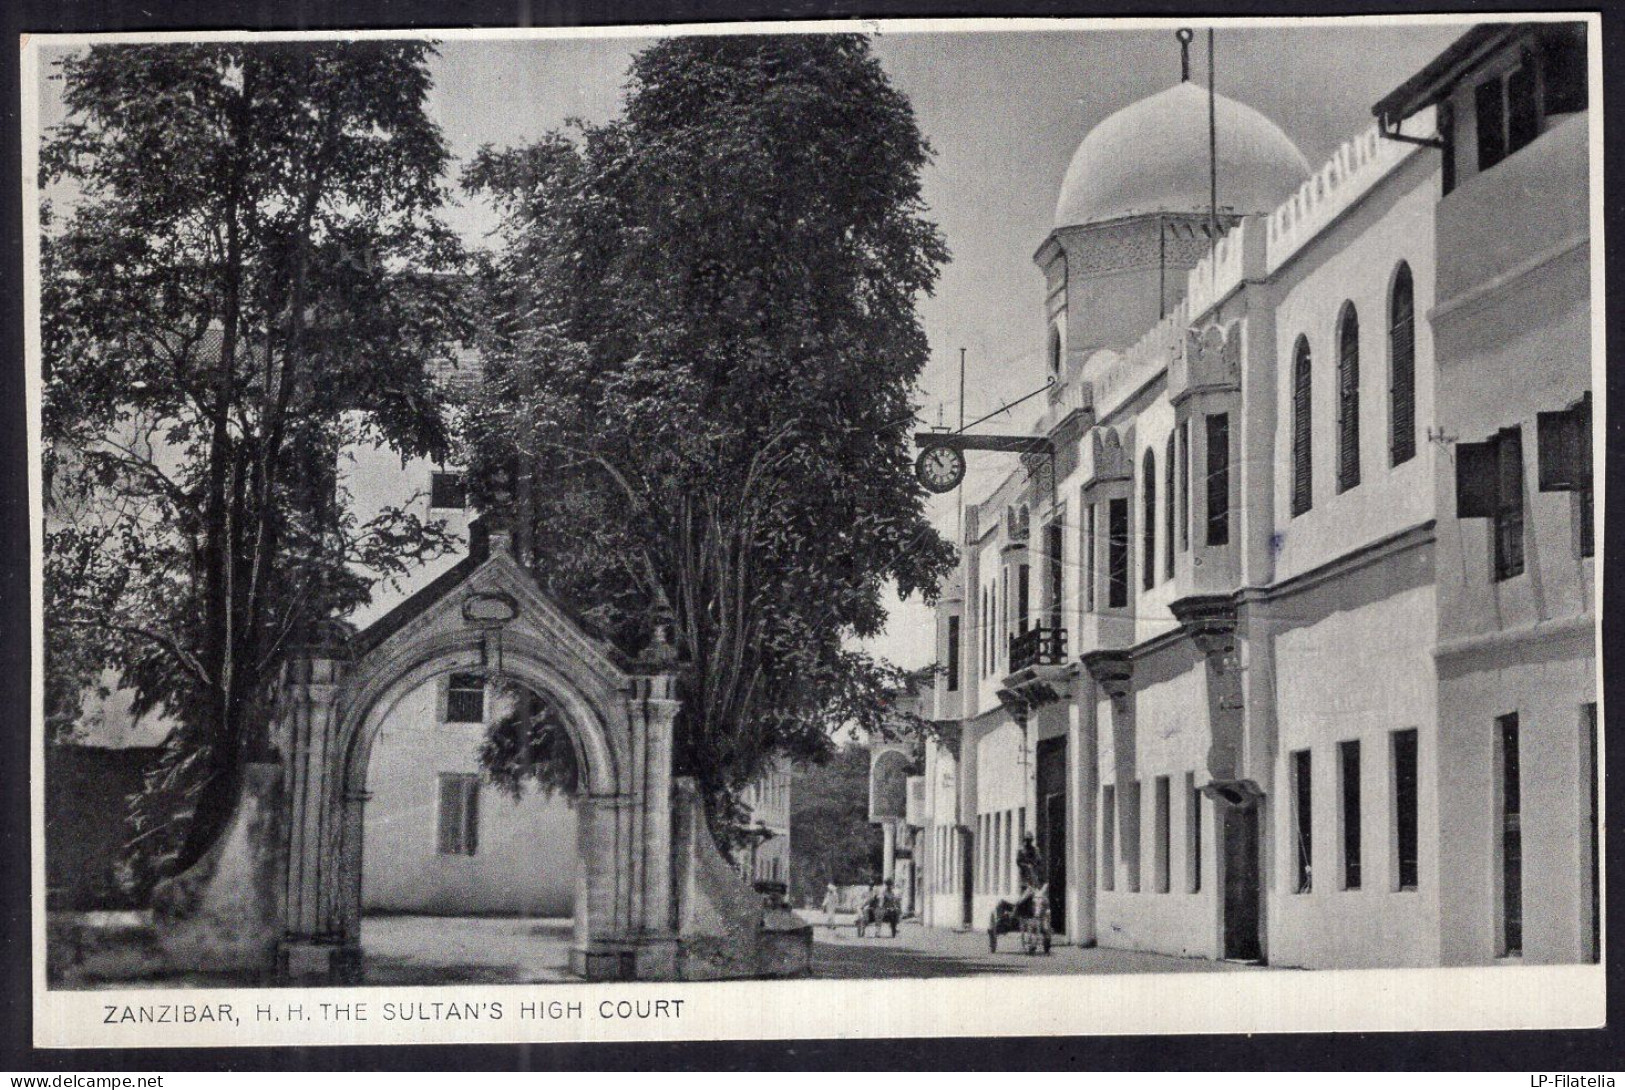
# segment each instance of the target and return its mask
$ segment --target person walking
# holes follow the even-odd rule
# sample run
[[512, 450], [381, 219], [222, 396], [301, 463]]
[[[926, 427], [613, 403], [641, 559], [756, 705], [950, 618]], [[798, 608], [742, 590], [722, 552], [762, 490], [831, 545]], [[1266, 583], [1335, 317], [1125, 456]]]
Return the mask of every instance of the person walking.
[[839, 892], [835, 883], [831, 882], [827, 885], [822, 905], [825, 918], [825, 926], [833, 931], [836, 925], [835, 916], [839, 906]]

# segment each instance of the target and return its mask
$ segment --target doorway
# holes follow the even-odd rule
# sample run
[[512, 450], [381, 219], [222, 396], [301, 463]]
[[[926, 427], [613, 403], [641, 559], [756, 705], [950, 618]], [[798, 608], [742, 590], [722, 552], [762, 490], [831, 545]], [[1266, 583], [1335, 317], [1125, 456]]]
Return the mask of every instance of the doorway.
[[1224, 878], [1223, 887], [1223, 955], [1226, 959], [1256, 961], [1262, 960], [1263, 954], [1260, 938], [1261, 902], [1259, 851], [1259, 805], [1250, 799], [1246, 804], [1240, 806], [1221, 803], [1221, 812]]
[[1036, 789], [1038, 805], [1036, 838], [1039, 852], [1047, 864], [1052, 923], [1056, 932], [1063, 934], [1067, 932], [1067, 796], [1066, 791], [1067, 739], [1064, 735], [1037, 742]]

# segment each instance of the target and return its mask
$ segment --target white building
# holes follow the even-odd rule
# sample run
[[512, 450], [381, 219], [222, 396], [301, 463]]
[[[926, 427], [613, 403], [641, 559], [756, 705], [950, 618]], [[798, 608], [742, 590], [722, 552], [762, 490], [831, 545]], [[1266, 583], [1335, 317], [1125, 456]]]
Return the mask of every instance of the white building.
[[[938, 926], [984, 926], [993, 902], [1016, 892], [1014, 853], [1029, 830], [1049, 864], [1057, 927], [1073, 942], [1319, 968], [1596, 959], [1595, 616], [1590, 552], [1588, 190], [1583, 27], [1478, 27], [1377, 108], [1382, 121], [1312, 170], [1284, 133], [1261, 113], [1217, 95], [1218, 210], [1210, 209], [1207, 90], [1184, 83], [1122, 110], [1084, 137], [1061, 188], [1053, 231], [1034, 256], [1047, 285], [1042, 334], [1055, 384], [1035, 435], [1052, 443], [966, 511], [961, 569], [938, 603], [939, 677], [934, 714], [953, 740], [927, 748], [925, 791], [926, 922]], [[1537, 473], [1561, 443], [1535, 439], [1537, 413], [1560, 413], [1565, 469]], [[1507, 428], [1524, 440], [1500, 440], [1500, 497], [1471, 474]], [[1459, 485], [1491, 509], [1458, 507]], [[1501, 125], [1486, 152], [1478, 123]]]

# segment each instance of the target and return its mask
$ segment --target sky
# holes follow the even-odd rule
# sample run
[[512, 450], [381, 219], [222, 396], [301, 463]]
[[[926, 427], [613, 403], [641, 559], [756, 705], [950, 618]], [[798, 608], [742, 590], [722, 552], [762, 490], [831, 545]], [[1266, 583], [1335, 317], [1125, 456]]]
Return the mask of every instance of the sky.
[[[1049, 231], [1060, 183], [1079, 141], [1105, 117], [1180, 80], [1175, 21], [1154, 30], [1010, 29], [991, 21], [954, 32], [903, 30], [880, 23], [873, 48], [894, 85], [908, 97], [936, 156], [922, 179], [929, 217], [941, 227], [953, 256], [933, 297], [920, 300], [920, 313], [933, 353], [919, 385], [923, 424], [957, 421], [958, 350], [967, 351], [966, 420], [975, 419], [1043, 384], [1043, 279], [1031, 258]], [[1372, 124], [1371, 105], [1438, 54], [1466, 28], [1462, 22], [1412, 22], [1397, 26], [1344, 20], [1296, 26], [1219, 26], [1216, 42], [1217, 89], [1275, 120], [1317, 169], [1342, 142]], [[600, 122], [617, 115], [629, 60], [648, 37], [443, 41], [432, 65], [435, 83], [429, 103], [460, 163], [486, 144], [502, 147], [528, 142], [576, 117]], [[934, 660], [934, 621], [917, 600], [893, 605], [888, 632], [865, 646], [906, 667]], [[982, 499], [1015, 464], [1013, 455], [972, 454], [963, 490], [967, 504]], [[448, 211], [448, 221], [475, 244], [496, 222], [488, 206], [466, 201]], [[952, 537], [958, 514], [953, 493], [932, 500], [932, 521]], [[1035, 416], [1036, 400], [982, 429], [1025, 430]], [[1205, 35], [1199, 32], [1192, 50], [1192, 75], [1205, 85]], [[41, 98], [43, 126], [61, 118], [50, 84]]]

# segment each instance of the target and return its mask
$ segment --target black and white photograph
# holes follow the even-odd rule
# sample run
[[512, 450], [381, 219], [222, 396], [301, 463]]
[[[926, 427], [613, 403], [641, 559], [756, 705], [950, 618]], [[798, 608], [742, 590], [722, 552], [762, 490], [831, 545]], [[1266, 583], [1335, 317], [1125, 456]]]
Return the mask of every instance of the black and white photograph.
[[23, 201], [34, 576], [33, 838], [34, 1042], [43, 1047], [1592, 1027], [1604, 1022], [1604, 891], [1599, 652], [1603, 314], [1599, 18], [1550, 12], [1521, 16], [830, 21], [577, 29], [33, 34], [22, 45]]

